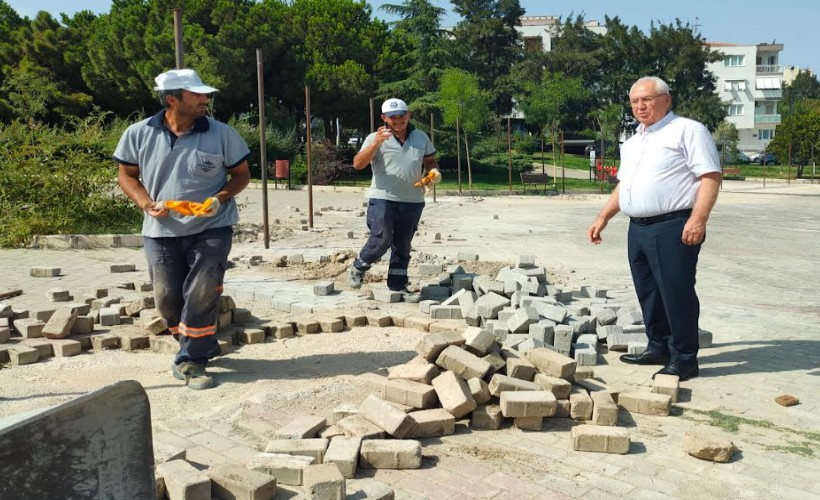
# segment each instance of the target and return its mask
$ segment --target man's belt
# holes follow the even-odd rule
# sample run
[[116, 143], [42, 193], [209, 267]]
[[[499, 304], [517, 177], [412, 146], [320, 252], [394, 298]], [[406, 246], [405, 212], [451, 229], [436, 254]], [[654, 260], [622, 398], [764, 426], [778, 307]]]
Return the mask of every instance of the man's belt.
[[674, 219], [681, 218], [687, 218], [692, 214], [692, 209], [686, 209], [648, 217], [630, 217], [631, 222], [640, 225], [649, 225]]

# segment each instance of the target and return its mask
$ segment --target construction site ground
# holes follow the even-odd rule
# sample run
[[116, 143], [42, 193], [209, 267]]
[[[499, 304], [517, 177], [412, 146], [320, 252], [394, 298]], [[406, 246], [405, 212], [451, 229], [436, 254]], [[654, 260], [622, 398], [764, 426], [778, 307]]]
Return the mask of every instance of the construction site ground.
[[[621, 414], [619, 425], [629, 429], [632, 444], [626, 456], [571, 451], [569, 419], [546, 419], [541, 432], [523, 431], [507, 424], [498, 431], [472, 430], [463, 422], [452, 436], [424, 440], [421, 470], [360, 470], [357, 478], [372, 477], [395, 488], [396, 498], [820, 498], [820, 244], [820, 186], [726, 181], [710, 220], [698, 267], [701, 328], [713, 333], [713, 346], [700, 352], [700, 377], [682, 383], [679, 401], [667, 417]], [[324, 333], [240, 346], [210, 367], [219, 385], [212, 390], [192, 391], [170, 375], [172, 356], [144, 350], [91, 352], [0, 369], [0, 417], [54, 405], [117, 381], [131, 379], [142, 383], [150, 399], [154, 439], [189, 447], [188, 459], [202, 464], [219, 459], [240, 462], [266, 442], [264, 425], [283, 425], [300, 414], [328, 415], [339, 403], [357, 404], [377, 389], [385, 368], [410, 361], [422, 331], [404, 328], [357, 327], [338, 333]], [[454, 262], [459, 252], [478, 253], [480, 261], [461, 264], [468, 272], [493, 273], [522, 255], [534, 255], [554, 285], [573, 291], [587, 284], [627, 298], [632, 288], [626, 255], [627, 218], [621, 214], [611, 221], [599, 246], [588, 243], [586, 231], [607, 198], [601, 195], [471, 197], [465, 189], [464, 196], [429, 199], [415, 240], [410, 272], [414, 284], [423, 279], [416, 271], [420, 262]], [[334, 280], [337, 293], [313, 305], [333, 311], [418, 311], [417, 304], [375, 302], [346, 284], [346, 263], [319, 262], [339, 251], [357, 252], [365, 241], [364, 190], [316, 188], [313, 193], [314, 229], [308, 229], [308, 192], [269, 189], [270, 249], [263, 248], [262, 190], [253, 186], [239, 196], [242, 220], [231, 256], [236, 263], [226, 274], [226, 289], [235, 291], [235, 302], [263, 321], [292, 319], [266, 302], [242, 300], [262, 290], [311, 299], [314, 283]], [[45, 291], [55, 287], [76, 291], [108, 287], [114, 296], [122, 282], [148, 281], [142, 249], [100, 248], [85, 250], [16, 249], [0, 251], [0, 289], [22, 289], [24, 294], [7, 300], [17, 310], [50, 308]], [[626, 365], [604, 349], [594, 370], [597, 380], [621, 390], [651, 390], [651, 375], [658, 367]], [[685, 431], [730, 438], [739, 450], [729, 463], [714, 463], [687, 456], [682, 445]], [[61, 277], [30, 278], [29, 269], [35, 266], [61, 267]], [[387, 256], [363, 289], [383, 287]], [[111, 274], [110, 264], [136, 263], [135, 273]], [[799, 405], [782, 407], [773, 400], [784, 393], [799, 398]], [[307, 262], [276, 266], [278, 258], [302, 254]], [[299, 488], [283, 486], [276, 498], [299, 498]], [[251, 256], [262, 256], [262, 264], [250, 265]]]

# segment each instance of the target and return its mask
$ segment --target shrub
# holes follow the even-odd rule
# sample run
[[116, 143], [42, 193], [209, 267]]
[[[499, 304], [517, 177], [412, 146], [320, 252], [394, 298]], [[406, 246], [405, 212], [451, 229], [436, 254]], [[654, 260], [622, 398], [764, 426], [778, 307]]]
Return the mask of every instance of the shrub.
[[73, 131], [14, 122], [0, 127], [0, 205], [0, 246], [20, 246], [29, 243], [34, 234], [98, 234], [124, 232], [133, 232], [139, 229], [143, 213], [121, 193], [116, 184], [117, 168], [110, 157], [124, 125], [118, 121], [112, 126], [105, 126], [101, 119], [89, 119], [76, 124]]

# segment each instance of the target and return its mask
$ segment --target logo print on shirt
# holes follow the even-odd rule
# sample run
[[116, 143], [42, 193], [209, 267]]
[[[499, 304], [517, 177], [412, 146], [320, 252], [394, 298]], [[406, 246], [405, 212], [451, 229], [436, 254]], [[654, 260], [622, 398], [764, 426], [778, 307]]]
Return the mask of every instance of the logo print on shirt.
[[198, 165], [200, 169], [204, 172], [209, 172], [217, 168], [217, 166], [212, 160], [208, 159], [201, 159]]

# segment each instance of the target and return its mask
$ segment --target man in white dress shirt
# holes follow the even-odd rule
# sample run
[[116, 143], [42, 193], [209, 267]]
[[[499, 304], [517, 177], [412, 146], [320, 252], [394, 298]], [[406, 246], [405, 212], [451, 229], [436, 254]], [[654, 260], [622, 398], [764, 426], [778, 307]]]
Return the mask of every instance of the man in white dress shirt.
[[629, 94], [633, 114], [640, 124], [635, 134], [621, 148], [621, 164], [618, 174], [619, 181], [607, 203], [588, 230], [589, 240], [596, 245], [602, 241], [601, 234], [610, 219], [620, 211], [630, 217], [628, 236], [628, 256], [634, 284], [642, 310], [648, 338], [648, 349], [640, 355], [626, 354], [620, 357], [622, 362], [645, 365], [665, 365], [658, 373], [676, 375], [683, 381], [698, 375], [698, 323], [700, 308], [695, 288], [696, 268], [700, 248], [705, 238], [707, 221], [717, 198], [721, 178], [718, 154], [713, 140], [706, 127], [695, 121], [677, 116], [670, 110], [672, 102], [668, 85], [658, 77], [642, 77], [633, 84]]

